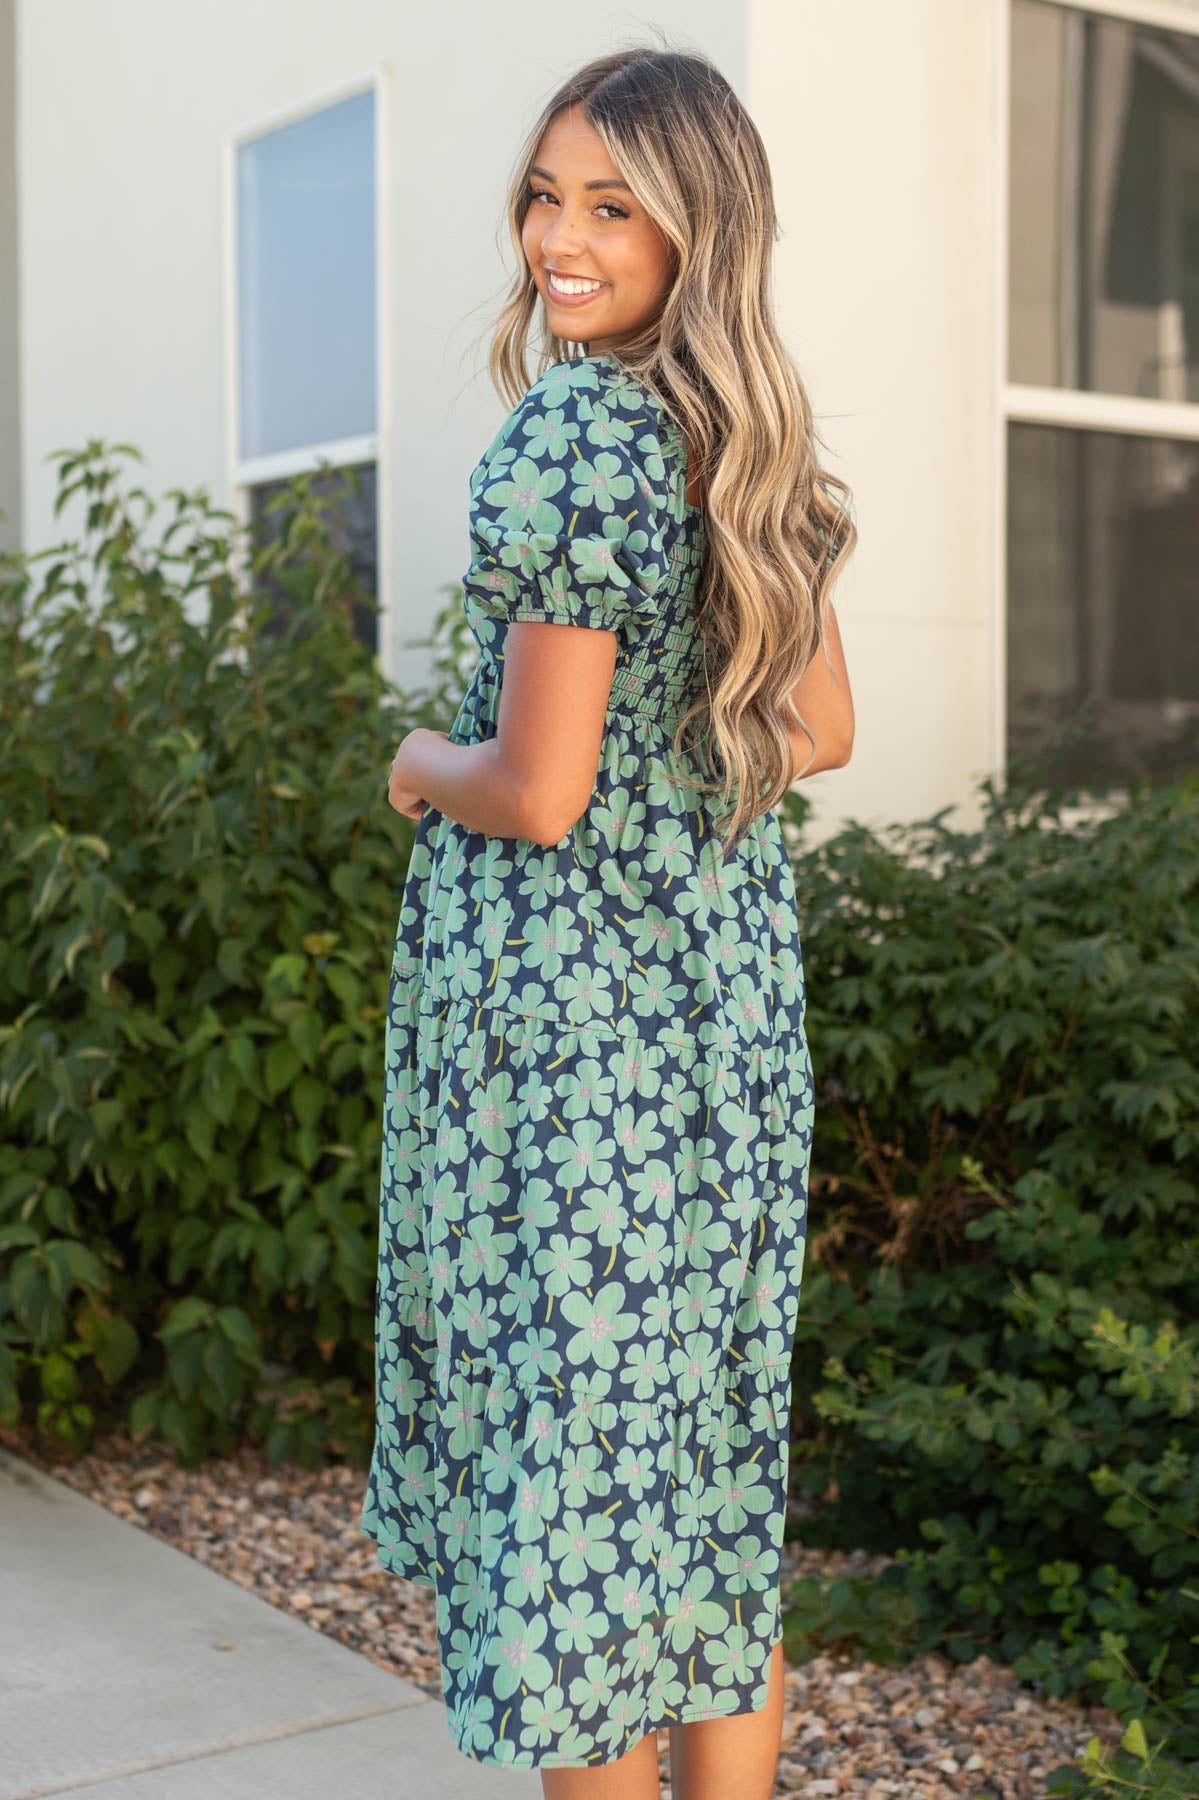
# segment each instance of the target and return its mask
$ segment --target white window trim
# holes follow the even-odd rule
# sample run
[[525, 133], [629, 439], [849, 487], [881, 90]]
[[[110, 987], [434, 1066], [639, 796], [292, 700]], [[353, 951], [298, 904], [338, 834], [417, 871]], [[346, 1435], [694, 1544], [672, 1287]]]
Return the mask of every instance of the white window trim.
[[[1000, 153], [997, 159], [997, 210], [998, 242], [994, 359], [996, 392], [992, 566], [997, 570], [996, 604], [992, 608], [992, 717], [995, 722], [991, 761], [1000, 774], [1006, 769], [1007, 599], [1009, 573], [1007, 563], [1007, 450], [1009, 422], [1018, 421], [1148, 436], [1199, 439], [1199, 403], [1182, 403], [1091, 391], [1013, 383], [1007, 379], [1010, 325], [1009, 220], [1011, 201], [1011, 81], [1010, 48], [1014, 0], [1003, 0], [995, 9], [996, 123]], [[1035, 0], [1036, 4], [1113, 18], [1199, 37], [1199, 0]], [[1128, 791], [1112, 789], [1111, 802], [1079, 808], [1071, 817], [1090, 818], [1128, 800]]]
[[[392, 666], [397, 623], [391, 602], [393, 549], [387, 524], [393, 512], [387, 505], [393, 458], [390, 272], [391, 268], [390, 129], [391, 65], [380, 63], [240, 127], [223, 141], [223, 284], [226, 462], [230, 510], [240, 526], [249, 526], [252, 487], [314, 470], [325, 461], [336, 467], [371, 461], [376, 465], [376, 533], [379, 612], [377, 665], [387, 672]], [[375, 139], [376, 430], [372, 433], [253, 458], [242, 458], [239, 380], [240, 350], [237, 293], [237, 153], [242, 144], [373, 88]], [[244, 546], [236, 559], [240, 580], [249, 581], [248, 560]]]
[[1199, 439], [1199, 402], [1177, 402], [1023, 384], [1004, 383], [1003, 403], [1008, 419], [1056, 425], [1072, 425], [1086, 429], [1119, 432], [1145, 436]]
[[376, 459], [380, 435], [373, 433], [242, 460], [235, 469], [235, 480], [241, 490], [315, 470], [322, 461], [327, 461], [337, 467], [361, 463]]
[[1199, 34], [1199, 9], [1194, 0], [1042, 0], [1042, 3], [1056, 5], [1080, 11], [1101, 14], [1153, 27]]

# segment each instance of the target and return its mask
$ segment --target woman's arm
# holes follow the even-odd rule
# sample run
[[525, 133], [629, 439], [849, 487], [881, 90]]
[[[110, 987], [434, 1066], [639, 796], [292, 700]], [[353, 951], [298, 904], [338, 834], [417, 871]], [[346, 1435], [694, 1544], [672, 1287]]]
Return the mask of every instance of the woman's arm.
[[[524, 837], [548, 846], [559, 843], [586, 809], [594, 788], [618, 643], [614, 632], [548, 621], [526, 621], [509, 624], [504, 643], [504, 671], [495, 738], [476, 745], [453, 745], [440, 733], [416, 729], [403, 740], [393, 766], [399, 783], [469, 829], [490, 835]], [[854, 719], [846, 667], [835, 615], [829, 606], [826, 635], [832, 677], [819, 649], [793, 693], [797, 707], [818, 736], [817, 756], [804, 775], [846, 765], [852, 751]], [[797, 781], [812, 741], [798, 725], [788, 722]]]
[[794, 781], [830, 768], [843, 767], [851, 758], [854, 734], [854, 713], [844, 655], [835, 615], [831, 603], [827, 606], [825, 639], [828, 655], [818, 648], [792, 695], [795, 705], [816, 736], [816, 754], [809, 768], [802, 767], [812, 750], [812, 737], [796, 723], [788, 721], [787, 727], [794, 753]]
[[417, 729], [404, 738], [393, 767], [402, 786], [466, 827], [490, 835], [524, 837], [548, 846], [559, 843], [586, 809], [594, 788], [618, 643], [613, 631], [546, 621], [510, 623], [505, 636], [502, 685], [494, 739], [475, 745], [455, 745], [440, 734]]

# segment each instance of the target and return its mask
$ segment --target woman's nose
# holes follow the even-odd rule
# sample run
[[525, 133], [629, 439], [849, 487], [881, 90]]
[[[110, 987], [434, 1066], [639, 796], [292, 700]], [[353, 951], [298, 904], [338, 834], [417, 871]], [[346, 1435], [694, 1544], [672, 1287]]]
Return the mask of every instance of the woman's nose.
[[565, 255], [569, 250], [570, 246], [579, 242], [580, 234], [577, 221], [564, 211], [544, 231], [542, 241], [543, 253], [548, 253], [551, 247]]

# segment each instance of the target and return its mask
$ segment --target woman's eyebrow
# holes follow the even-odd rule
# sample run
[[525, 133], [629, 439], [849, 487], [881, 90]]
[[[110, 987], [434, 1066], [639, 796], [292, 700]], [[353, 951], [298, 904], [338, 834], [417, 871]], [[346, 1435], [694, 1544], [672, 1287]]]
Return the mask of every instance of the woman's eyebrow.
[[[593, 190], [603, 188], [620, 188], [632, 192], [630, 184], [618, 178], [591, 180], [583, 184], [586, 190]], [[535, 165], [530, 168], [530, 173], [557, 184], [557, 178], [541, 167]]]

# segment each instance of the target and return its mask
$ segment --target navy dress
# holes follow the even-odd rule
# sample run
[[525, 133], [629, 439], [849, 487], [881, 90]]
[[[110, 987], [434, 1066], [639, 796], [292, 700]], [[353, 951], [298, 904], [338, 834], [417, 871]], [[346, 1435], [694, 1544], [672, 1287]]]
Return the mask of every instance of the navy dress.
[[687, 771], [670, 746], [673, 726], [704, 674], [695, 614], [706, 519], [686, 498], [685, 439], [674, 421], [612, 355], [597, 355], [547, 369], [507, 418], [471, 476], [471, 564], [464, 577], [466, 616], [482, 653], [450, 735], [460, 745], [494, 737], [508, 623], [539, 619], [615, 632], [619, 651], [593, 794], [586, 812], [557, 844], [482, 834], [427, 806], [417, 824], [389, 983], [378, 1276], [375, 1449], [360, 1524], [387, 1570], [434, 1587], [449, 1730], [464, 1755], [512, 1767], [589, 1766], [617, 1759], [654, 1727], [760, 1709], [767, 1699], [770, 1651], [781, 1635], [779, 1582], [788, 1464], [789, 1372], [804, 1253], [813, 1092], [794, 882], [773, 810], [722, 860], [709, 807], [669, 778]]

